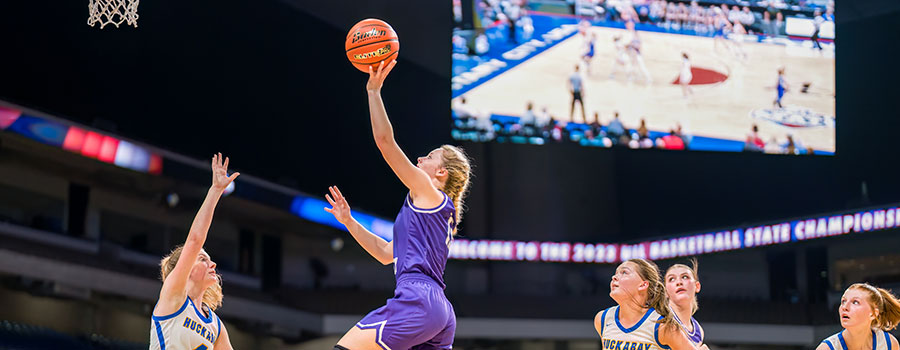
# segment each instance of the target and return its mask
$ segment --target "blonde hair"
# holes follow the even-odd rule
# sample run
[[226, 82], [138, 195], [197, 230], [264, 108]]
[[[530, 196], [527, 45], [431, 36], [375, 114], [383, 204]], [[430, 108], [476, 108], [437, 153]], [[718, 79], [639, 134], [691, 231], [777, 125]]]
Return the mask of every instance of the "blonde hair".
[[650, 260], [642, 259], [631, 259], [626, 262], [631, 262], [638, 267], [637, 272], [642, 280], [649, 282], [649, 287], [647, 290], [647, 298], [644, 306], [654, 308], [663, 318], [656, 322], [666, 326], [677, 327], [677, 323], [668, 305], [669, 301], [664, 283], [661, 277], [658, 266]]
[[453, 201], [456, 215], [454, 233], [455, 234], [462, 217], [463, 207], [463, 199], [467, 192], [470, 185], [471, 167], [469, 158], [461, 148], [450, 145], [443, 145], [439, 148], [443, 150], [442, 155], [443, 168], [447, 170], [448, 174], [443, 190]]
[[[223, 296], [222, 287], [222, 280], [221, 275], [216, 274], [217, 282], [208, 288], [204, 293], [202, 303], [206, 305], [210, 310], [214, 311], [222, 305]], [[175, 267], [179, 259], [183, 249], [183, 245], [179, 245], [174, 249], [160, 261], [161, 273], [160, 277], [163, 282]]]
[[[676, 263], [669, 267], [665, 272], [664, 277], [669, 274], [670, 271], [675, 268], [684, 268], [690, 271], [695, 281], [699, 282], [698, 266], [698, 262], [696, 258], [692, 258], [690, 261], [691, 265], [690, 267], [684, 264]], [[695, 314], [699, 307], [698, 299], [697, 301], [696, 291], [693, 299], [692, 306], [691, 315]]]
[[847, 288], [847, 290], [856, 289], [867, 292], [869, 301], [876, 314], [876, 319], [872, 321], [872, 327], [886, 331], [890, 331], [896, 328], [900, 322], [900, 300], [888, 290], [873, 286], [867, 283], [856, 283]]

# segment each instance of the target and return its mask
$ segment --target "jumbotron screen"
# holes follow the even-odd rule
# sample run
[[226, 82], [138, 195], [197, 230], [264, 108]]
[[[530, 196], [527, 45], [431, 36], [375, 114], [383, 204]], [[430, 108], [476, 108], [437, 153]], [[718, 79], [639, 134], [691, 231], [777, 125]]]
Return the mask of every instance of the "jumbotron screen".
[[835, 151], [835, 48], [834, 2], [830, 0], [811, 0], [795, 6], [780, 0], [722, 0], [700, 1], [652, 0], [537, 1], [515, 0], [453, 0], [454, 10], [452, 85], [452, 137], [461, 141], [520, 143], [524, 144], [575, 143], [588, 147], [746, 152], [801, 155], [812, 154], [832, 155]]

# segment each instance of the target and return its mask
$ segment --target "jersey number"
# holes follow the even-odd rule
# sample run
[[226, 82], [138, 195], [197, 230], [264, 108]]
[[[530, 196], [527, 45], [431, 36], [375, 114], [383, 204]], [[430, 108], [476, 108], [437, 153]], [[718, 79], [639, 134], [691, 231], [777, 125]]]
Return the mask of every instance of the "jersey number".
[[448, 219], [448, 222], [446, 243], [449, 249], [452, 239], [452, 227], [454, 220], [453, 216]]

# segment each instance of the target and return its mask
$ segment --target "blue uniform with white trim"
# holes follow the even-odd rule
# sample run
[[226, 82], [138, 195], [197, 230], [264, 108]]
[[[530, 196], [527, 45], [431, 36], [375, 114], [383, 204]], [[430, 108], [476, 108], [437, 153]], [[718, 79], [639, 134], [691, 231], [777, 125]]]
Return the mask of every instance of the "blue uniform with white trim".
[[584, 57], [588, 58], [588, 59], [592, 58], [595, 54], [595, 40], [591, 39], [586, 43], [586, 51], [584, 55]]
[[209, 318], [205, 316], [188, 296], [179, 310], [172, 314], [164, 316], [151, 316], [150, 345], [148, 350], [212, 350], [222, 327], [220, 319], [213, 311], [209, 310]]
[[777, 84], [776, 89], [777, 87], [777, 100], [780, 102], [784, 95], [786, 90], [786, 84], [783, 76], [779, 75], [778, 77]]
[[[891, 338], [889, 333], [885, 331], [872, 329], [872, 336], [873, 341], [871, 350], [898, 350], [896, 349], [892, 349]], [[821, 341], [828, 346], [830, 350], [849, 350], [843, 336], [843, 330], [831, 336]]]
[[659, 327], [662, 325], [658, 323], [663, 317], [652, 308], [649, 308], [641, 319], [634, 325], [628, 328], [624, 327], [619, 320], [619, 306], [613, 306], [601, 312], [601, 327], [600, 331], [601, 339], [601, 350], [652, 350], [669, 349], [669, 346], [663, 346], [659, 341]]

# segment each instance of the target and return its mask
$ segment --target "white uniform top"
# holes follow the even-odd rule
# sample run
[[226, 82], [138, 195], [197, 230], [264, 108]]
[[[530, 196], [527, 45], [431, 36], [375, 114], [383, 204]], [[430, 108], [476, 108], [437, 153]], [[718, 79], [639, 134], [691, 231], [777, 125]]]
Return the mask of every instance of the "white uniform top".
[[626, 39], [626, 49], [633, 53], [640, 54], [641, 44], [641, 40], [638, 35], [636, 31], [629, 31], [627, 35], [624, 39]]
[[628, 55], [626, 51], [625, 45], [622, 39], [621, 39], [617, 42], [615, 42], [615, 46], [617, 54], [616, 57], [616, 62], [621, 64], [625, 63], [628, 57]]
[[[872, 333], [873, 341], [872, 346], [872, 350], [895, 350], [897, 349], [892, 349], [891, 338], [888, 332], [881, 330], [872, 329]], [[845, 342], [842, 334], [843, 330], [823, 340], [822, 343], [825, 343], [832, 350], [849, 350]]]
[[177, 312], [166, 316], [152, 316], [150, 335], [150, 350], [212, 350], [221, 329], [221, 322], [215, 313], [209, 310], [210, 316], [205, 318], [203, 313], [197, 308], [192, 300], [188, 297]]
[[688, 58], [683, 58], [682, 68], [680, 72], [680, 76], [679, 81], [682, 83], [688, 84], [691, 82], [692, 78], [691, 64]]
[[669, 347], [660, 344], [658, 334], [660, 324], [656, 322], [663, 318], [651, 307], [636, 324], [626, 329], [619, 321], [619, 306], [614, 306], [603, 311], [601, 315], [601, 327], [600, 332], [602, 345], [601, 350], [652, 350], [669, 349]]

